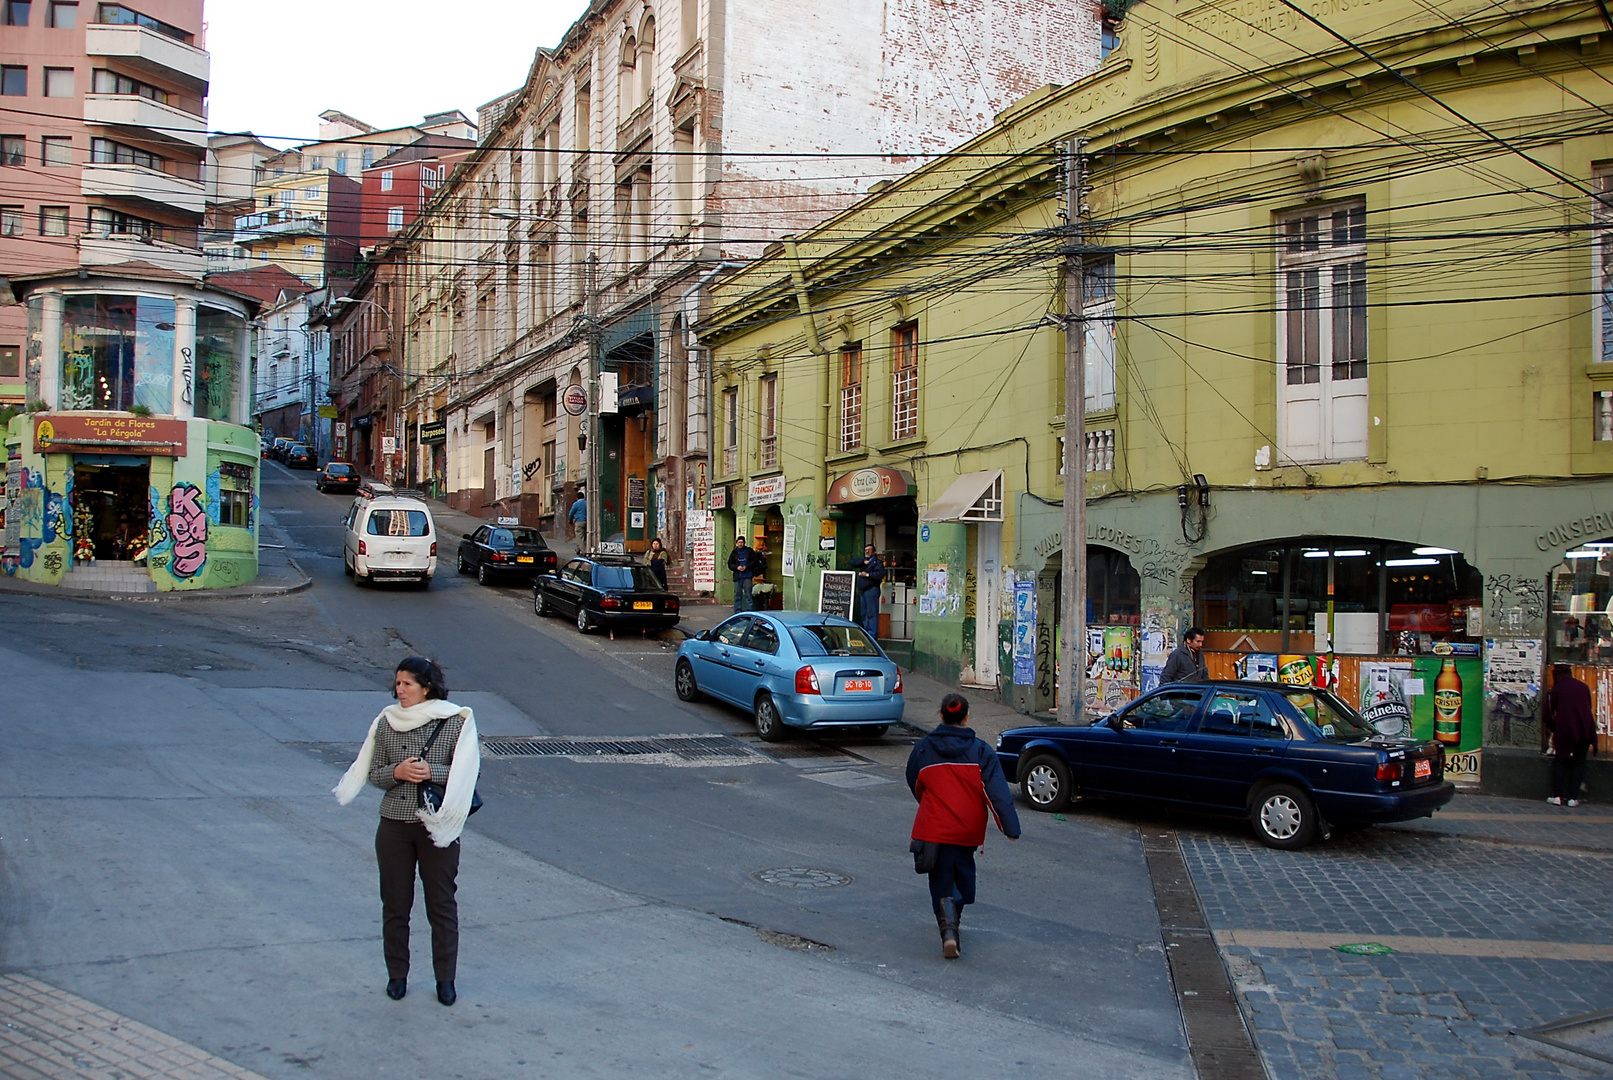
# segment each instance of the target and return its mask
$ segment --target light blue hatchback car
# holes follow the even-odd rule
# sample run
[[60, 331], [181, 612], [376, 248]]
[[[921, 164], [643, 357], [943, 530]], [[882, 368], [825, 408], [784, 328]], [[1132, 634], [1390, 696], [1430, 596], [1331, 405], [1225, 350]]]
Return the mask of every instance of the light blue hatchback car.
[[790, 729], [860, 728], [875, 736], [902, 719], [904, 707], [900, 669], [861, 627], [837, 615], [785, 611], [739, 613], [715, 627], [685, 641], [677, 653], [674, 684], [679, 698], [690, 703], [706, 695], [752, 711], [759, 735], [769, 742], [786, 738]]

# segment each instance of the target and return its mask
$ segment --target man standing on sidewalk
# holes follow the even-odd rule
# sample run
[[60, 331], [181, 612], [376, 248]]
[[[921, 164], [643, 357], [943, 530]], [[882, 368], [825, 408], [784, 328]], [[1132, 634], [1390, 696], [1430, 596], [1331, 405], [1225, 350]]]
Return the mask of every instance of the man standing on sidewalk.
[[1208, 679], [1207, 667], [1202, 655], [1204, 632], [1200, 627], [1191, 627], [1185, 632], [1181, 643], [1169, 656], [1160, 677], [1160, 685], [1177, 682], [1202, 682]]
[[727, 565], [732, 575], [734, 587], [734, 613], [752, 610], [754, 605], [752, 593], [754, 577], [759, 568], [759, 559], [756, 553], [747, 546], [743, 533], [735, 537], [735, 545], [729, 556]]
[[1587, 753], [1595, 750], [1596, 735], [1591, 697], [1588, 687], [1574, 676], [1569, 664], [1555, 664], [1553, 668], [1553, 683], [1547, 695], [1544, 722], [1550, 730], [1554, 754], [1553, 771], [1553, 795], [1546, 800], [1553, 805], [1578, 806]]
[[869, 637], [877, 640], [881, 586], [886, 574], [884, 566], [873, 544], [866, 544], [863, 558], [852, 561], [851, 566], [857, 573], [857, 583], [861, 606], [861, 623]]
[[587, 516], [586, 495], [580, 495], [571, 505], [568, 514], [568, 519], [572, 526], [573, 535], [578, 551], [586, 550], [586, 528]]

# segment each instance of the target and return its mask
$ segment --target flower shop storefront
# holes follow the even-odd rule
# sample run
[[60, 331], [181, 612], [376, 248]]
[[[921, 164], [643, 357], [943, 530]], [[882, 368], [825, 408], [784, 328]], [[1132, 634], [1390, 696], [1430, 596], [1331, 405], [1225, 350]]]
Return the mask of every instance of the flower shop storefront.
[[[1121, 646], [1089, 657], [1087, 710], [1100, 714], [1135, 695], [1105, 692], [1106, 685], [1152, 689], [1183, 630], [1196, 624], [1206, 630], [1206, 661], [1211, 677], [1275, 680], [1328, 687], [1387, 730], [1396, 726], [1444, 743], [1455, 777], [1497, 794], [1545, 795], [1550, 768], [1540, 748], [1539, 700], [1551, 661], [1569, 661], [1592, 689], [1603, 746], [1613, 742], [1613, 484], [1461, 485], [1333, 491], [1215, 490], [1202, 520], [1187, 521], [1172, 493], [1095, 500], [1088, 509], [1089, 570], [1097, 547], [1124, 555], [1140, 581], [1138, 624], [1129, 658]], [[1062, 508], [1024, 494], [1018, 500], [1014, 577], [1014, 672], [1004, 697], [1026, 712], [1051, 712], [1057, 700], [1057, 584], [1062, 558]]]
[[160, 591], [225, 587], [251, 582], [257, 575], [258, 439], [245, 424], [249, 363], [247, 321], [254, 306], [248, 299], [132, 266], [98, 268], [95, 274], [12, 280], [12, 288], [28, 307], [28, 411], [12, 419], [5, 434], [7, 509], [1, 568], [5, 574], [43, 584], [114, 590]]

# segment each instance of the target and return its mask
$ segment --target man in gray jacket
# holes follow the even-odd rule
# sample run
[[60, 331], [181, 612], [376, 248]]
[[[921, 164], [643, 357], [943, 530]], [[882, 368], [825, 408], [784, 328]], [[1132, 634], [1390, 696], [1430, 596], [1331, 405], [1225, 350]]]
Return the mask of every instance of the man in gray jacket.
[[1200, 682], [1208, 680], [1207, 668], [1202, 655], [1204, 632], [1202, 628], [1192, 626], [1184, 633], [1181, 644], [1169, 655], [1160, 678], [1161, 685], [1178, 682]]

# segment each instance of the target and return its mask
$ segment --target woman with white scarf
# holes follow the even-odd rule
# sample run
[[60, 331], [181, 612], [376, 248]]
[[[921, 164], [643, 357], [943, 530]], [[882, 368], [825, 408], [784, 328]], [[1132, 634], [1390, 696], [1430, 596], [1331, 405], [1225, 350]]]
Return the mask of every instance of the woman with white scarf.
[[[461, 848], [459, 838], [470, 812], [479, 771], [479, 742], [472, 710], [447, 702], [447, 685], [439, 667], [427, 658], [411, 657], [402, 661], [395, 672], [394, 695], [399, 701], [374, 719], [358, 756], [333, 792], [341, 805], [351, 803], [367, 780], [383, 790], [376, 846], [383, 910], [383, 943], [388, 976], [386, 994], [395, 1001], [405, 997], [410, 963], [409, 926], [417, 867], [432, 933], [432, 954], [438, 1001], [445, 1006], [454, 1005], [458, 946], [457, 879]], [[446, 788], [435, 811], [420, 798], [423, 784]]]

